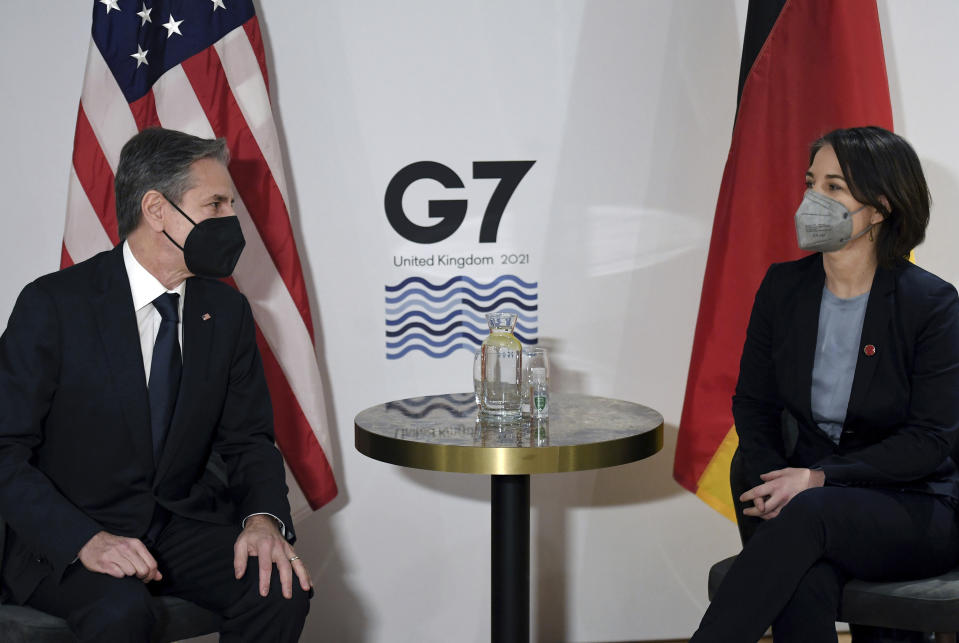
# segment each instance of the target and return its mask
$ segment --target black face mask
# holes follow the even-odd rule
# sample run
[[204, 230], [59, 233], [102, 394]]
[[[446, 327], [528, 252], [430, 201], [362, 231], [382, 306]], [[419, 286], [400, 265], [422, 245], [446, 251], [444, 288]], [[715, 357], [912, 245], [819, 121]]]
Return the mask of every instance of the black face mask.
[[171, 242], [183, 251], [186, 268], [195, 275], [212, 278], [223, 278], [231, 275], [245, 245], [245, 242], [237, 216], [207, 218], [197, 224], [171, 200], [163, 195], [177, 211], [194, 225], [182, 247], [164, 231], [164, 233]]

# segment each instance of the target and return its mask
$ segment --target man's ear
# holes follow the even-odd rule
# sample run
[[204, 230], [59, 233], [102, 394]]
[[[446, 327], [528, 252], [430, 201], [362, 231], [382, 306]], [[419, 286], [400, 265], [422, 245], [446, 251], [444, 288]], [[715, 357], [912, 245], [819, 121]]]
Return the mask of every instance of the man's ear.
[[160, 192], [156, 190], [148, 190], [141, 199], [141, 210], [142, 216], [147, 225], [155, 232], [162, 232], [164, 228], [163, 225], [163, 217], [166, 205], [166, 200]]

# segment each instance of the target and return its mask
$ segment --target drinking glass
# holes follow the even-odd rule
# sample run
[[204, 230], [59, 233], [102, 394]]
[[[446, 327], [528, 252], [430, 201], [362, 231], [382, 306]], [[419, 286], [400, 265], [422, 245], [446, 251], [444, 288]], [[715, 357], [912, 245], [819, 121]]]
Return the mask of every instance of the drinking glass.
[[523, 394], [522, 396], [524, 413], [530, 413], [530, 406], [532, 395], [532, 377], [533, 369], [541, 369], [545, 372], [547, 391], [549, 384], [549, 363], [547, 349], [539, 347], [530, 347], [523, 350], [522, 366], [523, 376], [522, 382]]
[[521, 374], [520, 378], [521, 388], [521, 409], [524, 416], [530, 415], [530, 373], [529, 368], [530, 362], [536, 348], [532, 347], [525, 347], [522, 351]]

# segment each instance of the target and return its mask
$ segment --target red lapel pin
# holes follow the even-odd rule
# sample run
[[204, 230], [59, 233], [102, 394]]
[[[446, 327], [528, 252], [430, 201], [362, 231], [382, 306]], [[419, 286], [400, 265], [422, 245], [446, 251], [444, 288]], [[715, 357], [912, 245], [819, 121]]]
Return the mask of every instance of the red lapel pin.
[[207, 321], [211, 319], [211, 315], [208, 313], [204, 313], [201, 318], [203, 321]]
[[873, 344], [868, 344], [864, 346], [863, 351], [866, 356], [872, 356], [876, 354], [876, 348]]

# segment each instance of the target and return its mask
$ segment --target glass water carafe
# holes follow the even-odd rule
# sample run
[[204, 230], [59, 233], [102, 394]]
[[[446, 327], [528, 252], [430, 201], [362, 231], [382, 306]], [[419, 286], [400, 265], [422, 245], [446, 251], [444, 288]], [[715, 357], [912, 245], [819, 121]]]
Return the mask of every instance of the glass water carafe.
[[517, 319], [516, 313], [493, 312], [485, 314], [491, 334], [482, 343], [480, 354], [482, 380], [479, 412], [484, 416], [505, 419], [513, 419], [521, 416], [521, 372], [522, 346], [512, 333]]

